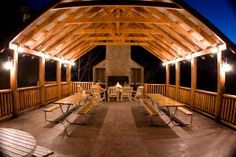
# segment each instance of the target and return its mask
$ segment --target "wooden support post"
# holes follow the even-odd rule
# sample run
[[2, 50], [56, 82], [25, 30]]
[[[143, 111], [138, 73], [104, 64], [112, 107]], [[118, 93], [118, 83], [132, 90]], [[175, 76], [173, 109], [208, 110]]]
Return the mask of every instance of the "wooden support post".
[[12, 68], [10, 72], [10, 87], [13, 93], [13, 117], [16, 117], [16, 112], [17, 114], [20, 105], [19, 98], [18, 88], [17, 81], [18, 64], [18, 56], [17, 47], [14, 47], [13, 51]]
[[57, 75], [56, 79], [58, 87], [58, 97], [60, 100], [61, 96], [61, 62], [58, 61], [57, 64], [57, 68], [56, 75]]
[[169, 83], [170, 79], [168, 78], [170, 78], [169, 65], [168, 63], [166, 66], [166, 96], [169, 96]]
[[190, 101], [191, 109], [195, 108], [194, 107], [194, 94], [196, 89], [197, 83], [197, 57], [195, 57], [191, 59], [191, 94]]
[[223, 96], [225, 88], [225, 73], [223, 69], [223, 53], [224, 47], [218, 47], [217, 60], [217, 78], [218, 82], [217, 83], [217, 95], [216, 100], [215, 113], [215, 117], [216, 121], [220, 121], [221, 117], [222, 106], [223, 100]]
[[180, 62], [176, 62], [175, 65], [176, 74], [175, 72], [176, 76], [175, 84], [176, 86], [175, 95], [175, 99], [178, 100], [178, 91], [180, 84]]
[[39, 81], [40, 93], [41, 103], [43, 107], [45, 103], [45, 59], [44, 57], [40, 57], [39, 60]]
[[69, 94], [73, 93], [72, 92], [72, 88], [71, 75], [71, 64], [68, 64], [66, 68], [66, 81], [67, 81], [69, 85], [68, 90], [69, 90]]

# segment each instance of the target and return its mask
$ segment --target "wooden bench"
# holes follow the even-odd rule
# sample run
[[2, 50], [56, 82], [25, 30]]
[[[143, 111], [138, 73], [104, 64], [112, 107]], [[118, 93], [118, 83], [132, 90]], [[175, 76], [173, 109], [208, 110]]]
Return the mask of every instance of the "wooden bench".
[[37, 145], [35, 150], [32, 156], [35, 157], [47, 157], [55, 153], [47, 148]]
[[89, 123], [88, 122], [88, 116], [87, 115], [91, 110], [91, 108], [92, 110], [95, 106], [94, 107], [95, 103], [94, 101], [90, 101], [88, 102], [80, 108], [79, 109], [77, 113], [77, 114], [84, 115], [86, 118], [86, 123], [85, 124]]
[[184, 125], [192, 125], [193, 113], [194, 112], [192, 112], [187, 109], [182, 107], [178, 107], [178, 111], [180, 111], [186, 115], [190, 116], [190, 122], [188, 123], [184, 123]]
[[47, 113], [50, 112], [51, 112], [61, 107], [60, 106], [59, 104], [54, 104], [52, 105], [47, 108], [43, 110], [45, 115], [45, 124], [46, 126], [47, 122], [58, 122], [55, 120], [48, 120], [47, 117]]
[[139, 100], [142, 107], [143, 108], [145, 109], [148, 114], [148, 126], [150, 122], [150, 118], [153, 116], [159, 116], [158, 112], [149, 104], [147, 103], [149, 102], [147, 102], [142, 99]]

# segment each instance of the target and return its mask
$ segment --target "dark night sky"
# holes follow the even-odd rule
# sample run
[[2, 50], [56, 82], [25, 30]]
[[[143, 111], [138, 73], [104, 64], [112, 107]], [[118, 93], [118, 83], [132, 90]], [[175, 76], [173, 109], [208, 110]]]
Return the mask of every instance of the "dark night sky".
[[235, 30], [236, 22], [236, 0], [184, 0], [185, 2], [191, 6], [205, 17], [213, 24], [219, 29], [230, 39], [235, 43], [236, 43], [236, 28]]

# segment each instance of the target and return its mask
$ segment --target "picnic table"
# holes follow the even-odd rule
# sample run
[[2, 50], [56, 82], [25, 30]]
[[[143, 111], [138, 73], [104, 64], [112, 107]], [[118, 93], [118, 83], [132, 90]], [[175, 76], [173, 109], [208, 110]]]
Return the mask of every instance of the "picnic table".
[[[53, 103], [55, 104], [59, 104], [60, 106], [61, 112], [62, 112], [64, 116], [66, 121], [70, 124], [76, 124], [78, 123], [74, 123], [68, 120], [67, 117], [70, 113], [71, 106], [76, 105], [78, 106], [82, 104], [81, 103], [82, 101], [86, 101], [87, 100], [89, 96], [88, 94], [81, 93], [77, 93], [72, 95], [71, 95], [65, 98], [59, 100]], [[66, 105], [67, 105], [67, 107], [65, 111], [63, 110], [63, 106]]]
[[20, 130], [9, 128], [0, 128], [0, 156], [4, 156], [21, 157], [30, 157], [34, 153], [37, 143], [35, 138], [30, 134], [26, 132]]
[[175, 124], [174, 122], [174, 118], [177, 111], [178, 107], [183, 107], [184, 105], [185, 104], [176, 101], [170, 98], [160, 94], [147, 94], [147, 96], [151, 99], [154, 104], [156, 104], [159, 109], [161, 108], [165, 108], [167, 109], [167, 113], [169, 117], [169, 122], [167, 124], [171, 123]]

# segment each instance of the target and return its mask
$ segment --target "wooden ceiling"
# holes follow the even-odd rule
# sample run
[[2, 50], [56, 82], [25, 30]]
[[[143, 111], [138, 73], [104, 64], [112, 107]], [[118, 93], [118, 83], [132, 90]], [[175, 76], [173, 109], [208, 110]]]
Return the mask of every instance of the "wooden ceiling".
[[192, 15], [175, 2], [170, 0], [140, 1], [128, 1], [121, 3], [117, 3], [110, 1], [87, 1], [65, 0], [60, 2], [47, 11], [32, 23], [11, 41], [11, 44], [17, 45], [35, 52], [44, 52], [49, 55], [55, 57], [62, 57], [67, 60], [75, 61], [90, 50], [99, 45], [134, 45], [141, 46], [160, 59], [165, 62], [183, 57], [194, 52], [200, 52], [224, 43], [218, 36], [198, 19]]

